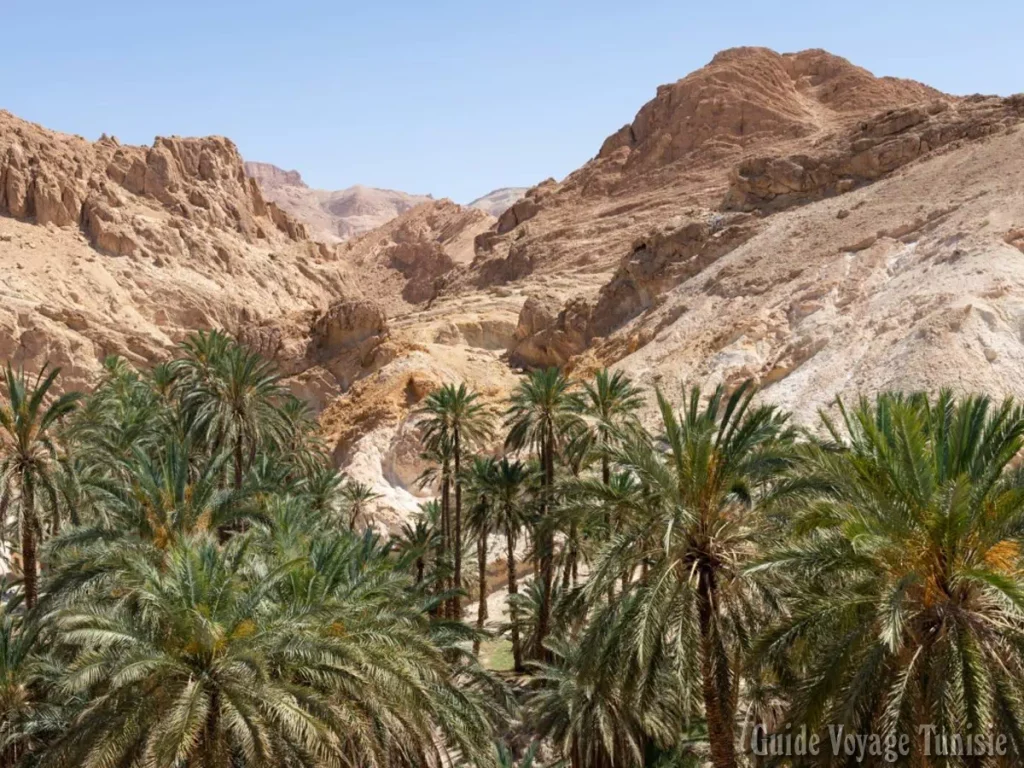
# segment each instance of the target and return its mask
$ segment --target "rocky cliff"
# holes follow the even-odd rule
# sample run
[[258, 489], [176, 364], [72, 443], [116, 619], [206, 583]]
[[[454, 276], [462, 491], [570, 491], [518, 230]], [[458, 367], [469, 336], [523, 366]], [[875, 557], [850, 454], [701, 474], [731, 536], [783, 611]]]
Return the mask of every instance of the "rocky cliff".
[[33, 368], [45, 362], [63, 366], [65, 386], [87, 386], [105, 355], [118, 353], [142, 365], [158, 357], [191, 329], [214, 327], [238, 328], [305, 309], [324, 308], [339, 298], [359, 292], [332, 249], [309, 239], [305, 226], [262, 197], [259, 186], [245, 175], [235, 144], [221, 137], [198, 139], [158, 138], [151, 147], [126, 146], [107, 136], [95, 142], [47, 130], [0, 111], [0, 274], [4, 287], [4, 302], [0, 306], [0, 358]]

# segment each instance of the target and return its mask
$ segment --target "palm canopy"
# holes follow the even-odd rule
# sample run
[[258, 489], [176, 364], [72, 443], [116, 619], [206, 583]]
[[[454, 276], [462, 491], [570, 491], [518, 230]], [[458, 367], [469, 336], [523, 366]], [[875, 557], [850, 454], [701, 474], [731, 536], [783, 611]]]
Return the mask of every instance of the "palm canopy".
[[755, 568], [791, 586], [793, 605], [788, 618], [764, 636], [759, 656], [785, 680], [798, 673], [804, 682], [793, 690], [795, 712], [809, 724], [846, 723], [864, 731], [909, 734], [920, 757], [917, 726], [924, 721], [952, 733], [997, 732], [1006, 735], [1014, 762], [1024, 757], [1024, 577], [1021, 568], [1021, 540], [1024, 535], [1024, 477], [1016, 462], [1024, 443], [1024, 410], [1009, 399], [996, 406], [985, 396], [957, 400], [946, 390], [933, 401], [925, 395], [881, 395], [873, 402], [863, 398], [852, 411], [839, 402], [840, 422], [824, 419], [830, 440], [808, 446], [798, 479], [814, 501], [796, 508], [797, 541], [779, 548]]
[[92, 542], [115, 543], [130, 538], [164, 549], [176, 539], [254, 519], [258, 513], [252, 493], [248, 489], [236, 490], [224, 487], [224, 469], [232, 457], [227, 450], [195, 462], [190, 441], [181, 442], [173, 435], [147, 453], [136, 446], [129, 457], [109, 467], [114, 478], [91, 480], [90, 489], [94, 518], [53, 541], [55, 551]]
[[466, 448], [482, 442], [490, 437], [492, 428], [492, 416], [486, 405], [480, 401], [480, 394], [468, 388], [464, 382], [458, 385], [446, 384], [428, 395], [419, 411], [422, 421], [424, 443], [428, 448], [434, 446], [440, 441], [448, 440], [454, 443], [457, 436], [460, 442], [460, 448]]
[[505, 422], [508, 432], [505, 443], [507, 449], [517, 451], [525, 449], [537, 451], [540, 461], [542, 482], [541, 486], [540, 513], [535, 522], [535, 543], [542, 584], [543, 599], [538, 620], [534, 648], [545, 655], [544, 641], [550, 631], [551, 596], [553, 592], [555, 548], [555, 530], [558, 524], [557, 516], [553, 514], [556, 464], [556, 454], [580, 421], [574, 395], [575, 384], [556, 368], [534, 371], [512, 394]]
[[154, 569], [147, 559], [124, 558], [116, 593], [93, 592], [74, 597], [53, 611], [46, 621], [59, 633], [70, 657], [61, 685], [64, 692], [90, 702], [49, 750], [49, 760], [58, 765], [102, 766], [113, 763], [162, 766], [242, 764], [247, 766], [400, 765], [440, 765], [448, 748], [489, 765], [489, 721], [473, 694], [460, 691], [448, 680], [443, 650], [432, 643], [422, 613], [403, 596], [404, 580], [388, 568], [383, 552], [359, 554], [360, 541], [334, 536], [307, 543], [300, 557], [263, 568], [251, 556], [256, 543], [251, 536], [237, 536], [221, 547], [209, 536], [173, 545], [166, 569]]
[[192, 428], [202, 435], [217, 450], [228, 447], [234, 452], [234, 487], [240, 488], [245, 467], [252, 462], [258, 450], [287, 441], [289, 426], [279, 407], [285, 399], [278, 372], [272, 364], [246, 348], [233, 343], [200, 345], [196, 337], [184, 346], [191, 355], [183, 359], [181, 379], [185, 388], [181, 398], [182, 406], [191, 418]]
[[607, 483], [611, 476], [610, 461], [612, 448], [622, 440], [641, 432], [642, 428], [637, 413], [644, 402], [642, 392], [623, 371], [610, 372], [603, 368], [595, 376], [594, 381], [583, 382], [582, 391], [572, 400], [572, 405], [579, 418], [573, 425], [570, 452], [579, 464], [591, 459], [596, 459], [601, 463], [602, 480]]
[[536, 371], [522, 381], [512, 395], [505, 416], [505, 424], [508, 431], [505, 444], [511, 450], [527, 449], [542, 453], [550, 446], [555, 447], [579, 421], [578, 410], [574, 396], [576, 385], [555, 367]]
[[467, 522], [470, 529], [477, 533], [485, 533], [494, 528], [493, 516], [499, 461], [491, 456], [475, 456], [470, 464], [464, 471], [464, 482], [470, 495], [470, 505], [468, 511]]

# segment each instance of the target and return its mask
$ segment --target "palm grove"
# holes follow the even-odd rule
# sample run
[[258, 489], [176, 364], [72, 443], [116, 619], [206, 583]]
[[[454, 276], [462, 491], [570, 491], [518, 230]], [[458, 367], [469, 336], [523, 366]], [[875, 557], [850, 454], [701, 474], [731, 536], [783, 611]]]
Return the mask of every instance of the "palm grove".
[[[0, 584], [0, 766], [486, 766], [564, 762], [576, 768], [848, 764], [846, 756], [762, 756], [758, 735], [843, 726], [848, 732], [912, 736], [897, 761], [909, 765], [1020, 765], [1024, 751], [1024, 584], [1020, 543], [1024, 537], [1024, 410], [985, 398], [888, 394], [838, 407], [813, 433], [795, 430], [784, 411], [755, 404], [753, 389], [656, 393], [657, 428], [649, 431], [638, 417], [647, 395], [621, 372], [577, 381], [553, 369], [527, 375], [505, 405], [486, 402], [466, 385], [445, 385], [424, 398], [418, 413], [426, 470], [420, 480], [437, 494], [390, 539], [373, 532], [373, 491], [333, 469], [307, 406], [286, 393], [272, 365], [221, 333], [191, 336], [176, 358], [142, 373], [113, 358], [91, 395], [57, 395], [57, 371], [31, 376], [7, 367], [0, 405], [0, 534], [20, 576]], [[998, 732], [1005, 737], [1005, 756], [938, 755], [920, 734], [924, 722], [951, 734]], [[510, 645], [512, 671], [499, 674], [480, 662], [497, 634]], [[488, 615], [488, 594], [506, 589], [503, 618]]]

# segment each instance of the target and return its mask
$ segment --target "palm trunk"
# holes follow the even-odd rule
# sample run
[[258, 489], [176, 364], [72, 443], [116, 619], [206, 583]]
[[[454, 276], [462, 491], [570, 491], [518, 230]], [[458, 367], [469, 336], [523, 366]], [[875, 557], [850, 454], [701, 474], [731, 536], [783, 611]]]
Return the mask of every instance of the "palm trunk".
[[538, 659], [547, 660], [549, 655], [543, 644], [550, 631], [551, 597], [554, 578], [554, 541], [553, 528], [549, 516], [551, 512], [551, 498], [554, 480], [554, 453], [553, 436], [549, 432], [542, 453], [542, 461], [544, 472], [544, 492], [539, 528], [537, 536], [540, 549], [540, 565], [542, 584], [542, 592], [537, 625], [535, 646]]
[[222, 759], [219, 728], [220, 711], [219, 698], [219, 693], [215, 690], [211, 696], [205, 725], [204, 744], [205, 759], [203, 763], [204, 768], [225, 765], [225, 761]]
[[10, 485], [6, 485], [0, 493], [0, 541], [7, 541], [7, 526], [8, 518], [7, 518], [10, 500]]
[[[454, 431], [454, 474], [455, 496], [454, 545], [454, 568], [453, 581], [455, 590], [461, 590], [463, 585], [462, 576], [462, 489], [461, 466], [461, 439], [458, 427]], [[462, 604], [461, 597], [456, 595], [453, 599], [454, 618], [462, 619]]]
[[514, 669], [518, 674], [524, 671], [522, 652], [519, 633], [517, 610], [513, 596], [518, 595], [518, 589], [515, 556], [515, 539], [512, 529], [508, 526], [506, 534], [508, 580], [508, 596], [509, 620], [511, 628], [511, 637], [514, 665]]
[[236, 439], [234, 449], [234, 489], [237, 491], [241, 490], [243, 477], [243, 459], [244, 453], [243, 438], [240, 433]]
[[416, 585], [418, 586], [422, 583], [424, 576], [425, 566], [425, 562], [423, 557], [418, 557], [416, 560]]
[[718, 627], [716, 583], [715, 572], [711, 566], [703, 566], [700, 571], [698, 589], [698, 611], [701, 639], [702, 690], [706, 715], [712, 762], [715, 768], [736, 768], [734, 733], [734, 724], [729, 663]]
[[574, 520], [570, 526], [567, 545], [567, 556], [563, 581], [563, 587], [568, 588], [571, 582], [575, 586], [576, 579], [578, 555], [578, 541], [577, 543], [578, 529], [577, 525]]
[[[479, 533], [477, 552], [478, 560], [478, 605], [477, 628], [482, 633], [488, 616], [487, 596], [487, 530], [485, 526]], [[479, 636], [474, 642], [474, 654], [478, 655], [480, 650], [480, 641]]]
[[[450, 523], [450, 472], [446, 461], [442, 469], [441, 520], [442, 533], [441, 540], [441, 556], [439, 560], [442, 575], [441, 584], [442, 591], [450, 590], [450, 571], [448, 573], [451, 530]], [[446, 600], [441, 613], [447, 617], [451, 615], [450, 608], [450, 602]]]
[[30, 609], [36, 604], [38, 596], [37, 573], [37, 557], [36, 524], [34, 504], [34, 490], [31, 481], [26, 482], [24, 473], [21, 480], [22, 506], [21, 536], [22, 540], [22, 566], [24, 581], [24, 591], [26, 608]]

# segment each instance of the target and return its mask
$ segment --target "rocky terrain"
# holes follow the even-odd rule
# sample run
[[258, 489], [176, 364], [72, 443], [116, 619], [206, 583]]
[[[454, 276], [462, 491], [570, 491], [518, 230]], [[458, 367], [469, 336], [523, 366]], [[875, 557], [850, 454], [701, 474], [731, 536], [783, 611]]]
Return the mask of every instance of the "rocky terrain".
[[339, 242], [377, 228], [398, 215], [421, 203], [431, 200], [430, 195], [419, 195], [358, 185], [335, 191], [312, 189], [302, 179], [298, 171], [285, 171], [269, 163], [244, 162], [245, 173], [259, 183], [264, 195], [294, 217], [306, 223], [314, 238], [330, 243]]
[[499, 217], [515, 203], [523, 198], [528, 189], [524, 187], [508, 187], [497, 189], [470, 202], [469, 207], [477, 208], [492, 216]]
[[[385, 494], [377, 521], [391, 525], [416, 504], [419, 464], [412, 410], [438, 382], [463, 379], [498, 401], [523, 369], [556, 364], [582, 376], [603, 365], [623, 368], [645, 385], [676, 393], [681, 385], [758, 380], [764, 398], [792, 409], [804, 424], [840, 396], [896, 387], [1024, 394], [1024, 97], [951, 97], [916, 82], [878, 77], [822, 50], [787, 54], [746, 47], [723, 52], [704, 68], [658, 91], [629, 124], [610, 135], [592, 160], [563, 180], [544, 180], [496, 216], [444, 200], [422, 202], [373, 230], [338, 244], [315, 243], [316, 218], [301, 223], [265, 198], [226, 139], [158, 139], [151, 148], [123, 147], [110, 138], [92, 144], [1, 115], [0, 119], [0, 257], [6, 301], [0, 307], [0, 356], [35, 366], [48, 359], [69, 368], [73, 384], [87, 383], [103, 355], [117, 351], [144, 365], [191, 328], [224, 326], [279, 360], [293, 389], [321, 407], [323, 429], [339, 465]], [[260, 184], [300, 188], [298, 174], [263, 168]]]

